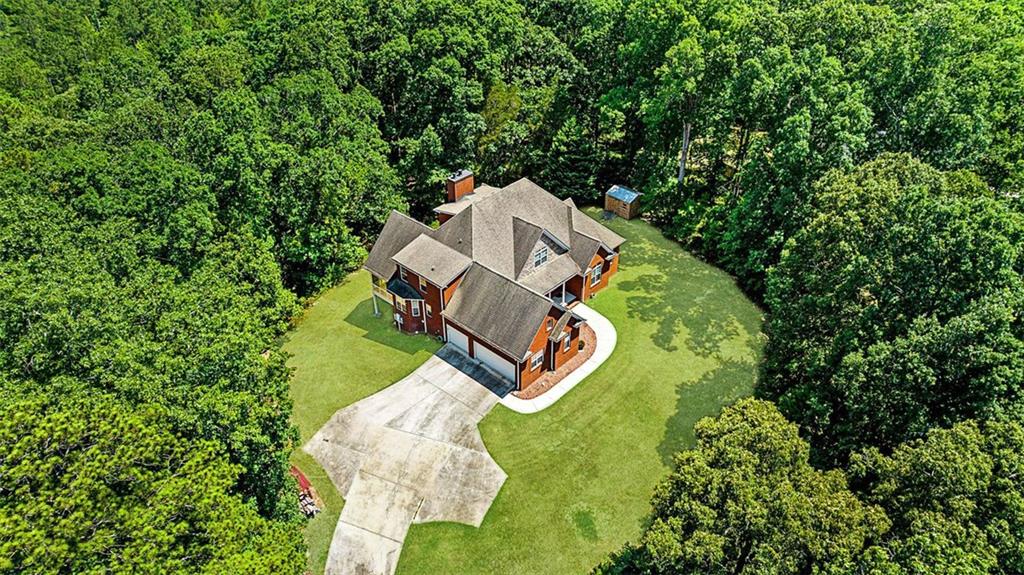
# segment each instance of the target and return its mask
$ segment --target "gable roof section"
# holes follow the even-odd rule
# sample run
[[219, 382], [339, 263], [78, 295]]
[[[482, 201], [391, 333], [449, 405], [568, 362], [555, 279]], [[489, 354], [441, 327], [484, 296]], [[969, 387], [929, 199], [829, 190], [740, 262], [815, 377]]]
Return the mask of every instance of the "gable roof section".
[[432, 230], [427, 226], [397, 211], [392, 211], [388, 218], [363, 267], [372, 273], [385, 279], [389, 279], [395, 272], [396, 266], [392, 258], [418, 236], [425, 233], [430, 234]]
[[513, 233], [513, 247], [514, 265], [513, 269], [516, 277], [520, 275], [528, 259], [533, 254], [533, 249], [543, 234], [543, 230], [535, 225], [525, 221], [513, 215], [512, 219]]
[[442, 313], [444, 317], [469, 330], [479, 337], [519, 361], [525, 357], [536, 334], [553, 305], [548, 299], [480, 264], [474, 262], [467, 271], [454, 297]]
[[438, 286], [445, 287], [471, 264], [472, 260], [465, 255], [437, 241], [426, 234], [421, 234], [392, 257], [394, 261]]
[[470, 258], [474, 258], [474, 233], [473, 228], [474, 210], [465, 210], [450, 219], [433, 232], [432, 237], [439, 242]]
[[625, 239], [606, 227], [576, 209], [572, 209], [571, 212], [573, 229], [577, 232], [586, 235], [603, 243], [611, 249], [615, 249], [625, 242]]
[[552, 258], [544, 265], [531, 271], [519, 279], [520, 283], [533, 290], [542, 293], [546, 293], [577, 274], [581, 271], [569, 253], [563, 253]]
[[601, 244], [598, 240], [574, 231], [572, 242], [573, 240], [571, 255], [573, 260], [581, 272], [586, 270]]

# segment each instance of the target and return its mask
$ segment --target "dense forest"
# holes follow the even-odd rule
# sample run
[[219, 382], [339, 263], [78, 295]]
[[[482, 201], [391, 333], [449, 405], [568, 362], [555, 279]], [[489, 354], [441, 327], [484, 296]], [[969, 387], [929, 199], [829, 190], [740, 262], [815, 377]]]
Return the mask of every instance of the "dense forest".
[[556, 0], [94, 1], [0, 0], [0, 409], [0, 573], [300, 573], [307, 567], [287, 462], [297, 436], [289, 421], [288, 370], [278, 344], [303, 304], [359, 266], [392, 208], [428, 220], [449, 171], [468, 166], [496, 185], [524, 175], [561, 196], [592, 204], [612, 182], [644, 190], [644, 210], [666, 235], [731, 273], [768, 312], [768, 346], [756, 394], [697, 427], [698, 448], [677, 455], [675, 470], [657, 490], [642, 535], [595, 569], [600, 573], [1024, 573], [1024, 283], [1024, 4], [1017, 0]]

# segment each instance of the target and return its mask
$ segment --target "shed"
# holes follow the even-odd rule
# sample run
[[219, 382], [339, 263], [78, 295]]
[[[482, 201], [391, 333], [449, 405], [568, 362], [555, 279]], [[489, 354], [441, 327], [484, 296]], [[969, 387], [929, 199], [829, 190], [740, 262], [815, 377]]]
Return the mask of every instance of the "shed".
[[639, 215], [639, 198], [642, 194], [624, 186], [614, 185], [606, 192], [605, 201], [605, 210], [613, 213], [625, 219], [632, 219]]

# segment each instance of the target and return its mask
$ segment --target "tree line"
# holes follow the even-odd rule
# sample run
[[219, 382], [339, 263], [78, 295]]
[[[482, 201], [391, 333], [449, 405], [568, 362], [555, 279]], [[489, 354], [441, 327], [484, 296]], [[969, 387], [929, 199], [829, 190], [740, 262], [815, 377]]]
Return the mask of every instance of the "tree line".
[[[666, 234], [728, 271], [767, 308], [769, 342], [757, 391], [759, 398], [699, 427], [700, 442], [659, 489], [645, 534], [597, 569], [602, 572], [920, 572], [951, 548], [947, 572], [1020, 573], [1023, 524], [1011, 450], [1021, 451], [1022, 380], [1021, 193], [1024, 183], [1024, 18], [1019, 0], [814, 1], [650, 0], [331, 0], [324, 2], [62, 2], [3, 0], [0, 10], [0, 401], [10, 416], [0, 421], [0, 525], [18, 525], [17, 536], [0, 534], [0, 571], [300, 572], [305, 564], [286, 465], [297, 436], [289, 422], [288, 375], [278, 341], [301, 304], [357, 267], [392, 208], [427, 220], [451, 168], [470, 167], [495, 184], [526, 175], [562, 197], [593, 203], [612, 182], [641, 188], [646, 213]], [[142, 520], [105, 524], [104, 517], [134, 515], [165, 521], [158, 538]], [[222, 528], [228, 520], [250, 525], [251, 539]], [[918, 472], [950, 461], [929, 483]], [[82, 498], [62, 493], [79, 476]]]

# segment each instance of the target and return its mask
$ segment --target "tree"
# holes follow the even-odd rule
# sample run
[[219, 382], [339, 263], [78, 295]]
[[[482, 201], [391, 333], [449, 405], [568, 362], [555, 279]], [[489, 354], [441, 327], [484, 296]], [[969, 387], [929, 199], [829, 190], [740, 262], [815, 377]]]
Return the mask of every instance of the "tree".
[[148, 409], [132, 412], [106, 398], [55, 401], [35, 400], [5, 404], [0, 431], [0, 572], [69, 573], [300, 573], [306, 568], [301, 536], [296, 526], [263, 519], [253, 506], [231, 491], [240, 468], [226, 463], [215, 442], [190, 440], [167, 432], [158, 410]]
[[851, 452], [870, 445], [888, 449], [935, 426], [947, 426], [964, 419], [985, 418], [1019, 410], [1020, 382], [1024, 380], [1024, 348], [1019, 317], [1022, 301], [1021, 216], [1007, 209], [974, 179], [942, 173], [904, 155], [886, 155], [849, 173], [833, 170], [816, 185], [812, 218], [787, 243], [778, 267], [770, 272], [766, 302], [772, 311], [761, 396], [778, 400], [781, 410], [805, 429], [821, 460], [841, 462]]
[[852, 573], [865, 546], [886, 531], [889, 522], [876, 506], [862, 504], [848, 489], [842, 471], [821, 472], [810, 466], [808, 445], [798, 437], [796, 425], [786, 421], [772, 404], [755, 400], [743, 400], [725, 410], [717, 419], [704, 418], [695, 426], [696, 448], [677, 454], [673, 473], [657, 488], [652, 503], [652, 515], [638, 543], [626, 547], [595, 570], [596, 574], [685, 573], [732, 574], [755, 573]]
[[864, 501], [884, 508], [893, 525], [884, 542], [885, 553], [873, 553], [866, 562], [869, 568], [882, 572], [980, 573], [1003, 574], [1019, 573], [1024, 565], [1024, 494], [1020, 487], [1019, 475], [1024, 469], [1024, 430], [1018, 422], [994, 421], [981, 425], [967, 421], [948, 429], [934, 429], [923, 438], [901, 445], [887, 458], [875, 447], [852, 457], [849, 473], [851, 484], [862, 493]]

